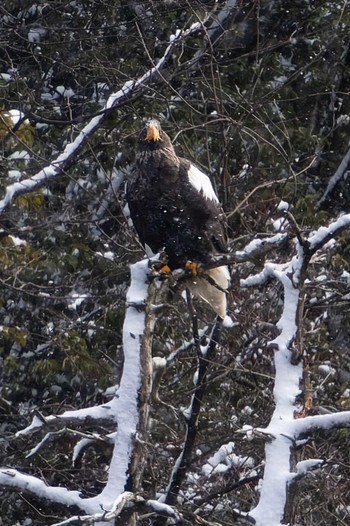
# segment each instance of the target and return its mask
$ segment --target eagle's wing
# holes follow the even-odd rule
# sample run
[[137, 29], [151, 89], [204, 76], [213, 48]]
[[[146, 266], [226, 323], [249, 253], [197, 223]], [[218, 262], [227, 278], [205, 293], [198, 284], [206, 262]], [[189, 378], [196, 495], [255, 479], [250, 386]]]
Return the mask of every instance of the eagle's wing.
[[208, 176], [205, 174], [197, 167], [191, 163], [188, 169], [188, 178], [193, 187], [207, 199], [214, 202], [218, 203], [219, 201], [211, 182]]
[[182, 168], [184, 168], [183, 173], [185, 173], [190, 184], [198, 193], [200, 199], [189, 203], [192, 208], [196, 206], [205, 207], [207, 211], [208, 217], [206, 224], [208, 234], [215, 250], [224, 253], [228, 252], [227, 225], [226, 217], [209, 177], [196, 166], [186, 159], [180, 158]]

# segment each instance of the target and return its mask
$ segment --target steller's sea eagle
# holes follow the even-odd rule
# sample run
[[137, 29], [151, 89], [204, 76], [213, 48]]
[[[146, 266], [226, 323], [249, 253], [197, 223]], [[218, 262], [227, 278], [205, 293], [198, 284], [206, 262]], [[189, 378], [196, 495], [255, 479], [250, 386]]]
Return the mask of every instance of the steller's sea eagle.
[[[134, 168], [127, 186], [127, 200], [132, 221], [143, 246], [150, 249], [155, 254], [164, 250], [167, 257], [167, 265], [171, 270], [188, 268], [189, 262], [200, 265], [211, 279], [206, 279], [204, 275], [195, 275], [196, 271], [187, 279], [186, 284], [192, 293], [204, 299], [223, 320], [226, 315], [226, 291], [230, 282], [228, 267], [224, 266], [205, 270], [205, 266], [214, 256], [228, 252], [225, 214], [224, 213], [208, 176], [188, 160], [177, 156], [169, 136], [162, 130], [158, 121], [151, 119], [139, 137]], [[214, 282], [219, 286], [212, 285], [210, 281]]]

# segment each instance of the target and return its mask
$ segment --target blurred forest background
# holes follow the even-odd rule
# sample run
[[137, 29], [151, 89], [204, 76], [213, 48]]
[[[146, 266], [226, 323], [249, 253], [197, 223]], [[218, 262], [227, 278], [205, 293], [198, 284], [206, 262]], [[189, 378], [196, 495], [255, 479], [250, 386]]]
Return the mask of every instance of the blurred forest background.
[[[172, 35], [204, 19], [202, 29], [174, 49], [163, 70], [150, 81], [148, 88], [130, 97], [115, 111], [111, 111], [100, 127], [61, 175], [35, 191], [18, 196], [0, 217], [0, 464], [39, 475], [49, 483], [81, 490], [87, 497], [98, 493], [103, 486], [111, 451], [108, 446], [88, 449], [75, 467], [70, 462], [74, 438], [68, 434], [27, 460], [29, 439], [14, 439], [12, 434], [29, 424], [34, 412], [60, 414], [64, 409], [87, 407], [110, 399], [109, 387], [119, 383], [123, 359], [121, 336], [130, 264], [145, 256], [124, 214], [124, 177], [132, 167], [137, 136], [147, 116], [157, 117], [179, 153], [195, 162], [211, 176], [228, 216], [231, 252], [242, 250], [250, 241], [283, 232], [303, 235], [350, 211], [349, 142], [350, 118], [350, 7], [347, 1], [307, 0], [260, 1], [184, 0], [124, 0], [28, 1], [4, 0], [0, 7], [0, 198], [10, 184], [32, 176], [51, 162], [103, 106], [109, 94], [149, 70], [162, 57]], [[183, 508], [219, 525], [239, 523], [232, 509], [248, 510], [256, 503], [263, 466], [263, 441], [250, 441], [235, 432], [245, 425], [266, 425], [273, 409], [273, 360], [268, 344], [275, 336], [275, 324], [281, 314], [282, 288], [274, 283], [257, 288], [241, 289], [238, 280], [261, 270], [266, 259], [284, 262], [293, 256], [293, 243], [287, 242], [233, 266], [229, 313], [240, 323], [226, 332], [208, 377], [208, 386], [195, 453], [181, 493]], [[349, 232], [345, 231], [313, 258], [307, 279], [303, 331], [305, 357], [314, 398], [314, 411], [321, 413], [350, 408], [350, 273]], [[328, 460], [322, 469], [298, 482], [294, 523], [303, 526], [346, 525], [350, 519], [350, 429], [315, 432], [300, 452], [300, 458], [316, 457]], [[156, 402], [152, 411], [152, 431], [144, 482], [145, 495], [153, 499], [166, 485], [183, 436], [184, 425], [179, 414]], [[1, 489], [0, 517], [4, 526], [48, 525], [64, 515], [64, 510], [20, 493]], [[192, 339], [191, 319], [180, 295], [157, 319], [154, 354], [165, 357]], [[176, 358], [160, 382], [160, 400], [180, 409], [189, 406], [196, 357], [190, 344]], [[225, 471], [203, 469], [210, 457], [228, 442], [235, 442], [235, 456]], [[213, 313], [204, 305], [196, 302], [202, 328], [213, 322]], [[326, 189], [335, 172], [339, 177], [333, 189]]]

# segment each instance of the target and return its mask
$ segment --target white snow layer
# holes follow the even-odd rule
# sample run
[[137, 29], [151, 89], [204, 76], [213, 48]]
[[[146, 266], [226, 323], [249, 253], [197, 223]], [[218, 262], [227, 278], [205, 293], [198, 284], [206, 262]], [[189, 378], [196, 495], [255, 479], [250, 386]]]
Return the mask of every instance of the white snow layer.
[[111, 410], [115, 413], [118, 424], [118, 428], [115, 439], [114, 451], [110, 465], [107, 484], [96, 500], [108, 510], [117, 495], [123, 492], [127, 479], [127, 473], [139, 416], [138, 411], [138, 393], [141, 381], [140, 360], [140, 353], [145, 326], [145, 312], [136, 307], [146, 304], [148, 292], [147, 278], [149, 271], [148, 260], [143, 260], [131, 266], [131, 283], [127, 295], [127, 302], [128, 306], [123, 327], [123, 344], [124, 358], [123, 373], [119, 388], [114, 399], [110, 402]]

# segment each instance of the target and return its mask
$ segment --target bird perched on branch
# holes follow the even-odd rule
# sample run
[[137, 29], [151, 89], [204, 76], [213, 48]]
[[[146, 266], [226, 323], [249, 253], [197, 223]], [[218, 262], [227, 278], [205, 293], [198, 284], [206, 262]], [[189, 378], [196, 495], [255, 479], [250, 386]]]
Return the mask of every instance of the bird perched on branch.
[[143, 246], [155, 254], [164, 250], [167, 257], [167, 266], [163, 270], [190, 269], [186, 284], [192, 293], [203, 298], [222, 319], [226, 317], [226, 293], [230, 280], [228, 266], [221, 266], [205, 270], [205, 266], [213, 257], [227, 252], [226, 222], [224, 213], [208, 176], [188, 160], [177, 156], [169, 136], [162, 130], [159, 122], [153, 119], [148, 121], [138, 140], [135, 166], [128, 183], [127, 200], [132, 221]]

